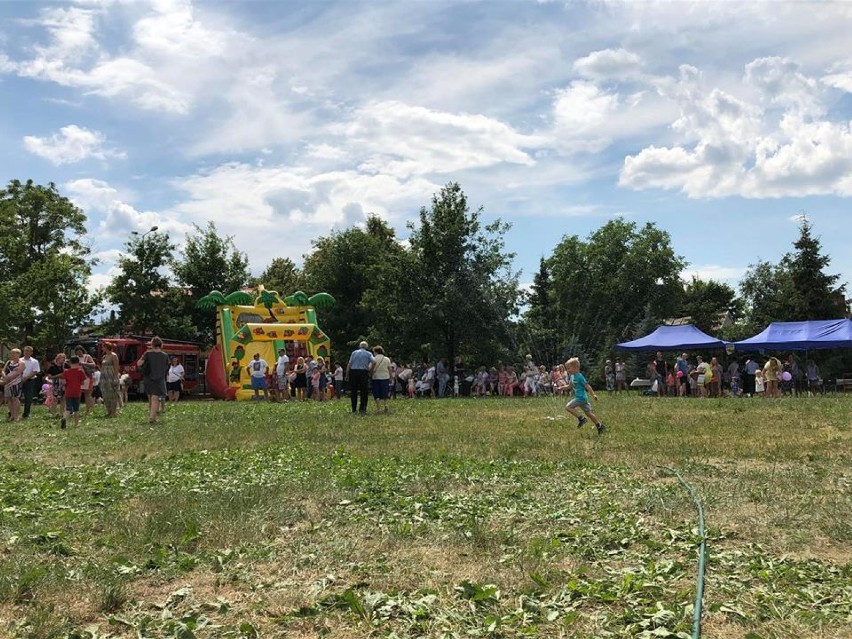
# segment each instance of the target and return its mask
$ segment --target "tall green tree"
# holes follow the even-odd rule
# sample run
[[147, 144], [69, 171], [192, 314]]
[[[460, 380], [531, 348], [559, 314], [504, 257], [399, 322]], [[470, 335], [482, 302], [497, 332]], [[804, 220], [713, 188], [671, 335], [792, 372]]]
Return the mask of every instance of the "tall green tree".
[[740, 316], [742, 304], [737, 297], [734, 289], [729, 285], [712, 280], [703, 280], [694, 275], [691, 280], [685, 285], [682, 305], [679, 314], [690, 317], [694, 325], [704, 332], [710, 333], [719, 329], [720, 317], [728, 312], [733, 320]]
[[221, 290], [228, 292], [238, 290], [246, 284], [249, 276], [247, 255], [237, 249], [232, 236], [221, 236], [213, 222], [209, 222], [204, 229], [195, 224], [193, 232], [187, 235], [182, 254], [170, 261], [170, 265], [178, 285], [190, 293], [181, 298], [183, 311], [189, 318], [191, 323], [196, 329], [194, 338], [208, 344], [214, 340], [215, 326], [215, 311], [208, 309], [198, 309], [194, 302], [213, 290]]
[[166, 233], [155, 232], [133, 237], [125, 243], [125, 253], [118, 261], [119, 272], [112, 280], [106, 291], [109, 301], [118, 307], [118, 330], [141, 334], [152, 333], [175, 339], [194, 339], [195, 328], [184, 310], [189, 295], [187, 291], [173, 287], [167, 268], [176, 248]]
[[24, 183], [13, 179], [0, 193], [0, 285], [0, 339], [17, 344], [31, 343], [41, 354], [48, 347], [58, 347], [82, 324], [89, 319], [98, 302], [98, 296], [87, 288], [87, 284], [94, 261], [84, 240], [86, 234], [85, 213], [59, 192], [54, 184], [38, 185], [31, 180]]
[[790, 320], [831, 319], [844, 316], [846, 310], [843, 303], [837, 302], [844, 299], [845, 284], [837, 285], [841, 276], [828, 274], [824, 270], [830, 265], [830, 258], [822, 253], [821, 242], [812, 234], [812, 226], [808, 219], [804, 217], [799, 228], [800, 235], [794, 244], [794, 251], [784, 258], [794, 290]]
[[534, 277], [530, 292], [527, 297], [528, 308], [521, 321], [518, 325], [519, 339], [523, 350], [533, 355], [536, 361], [541, 364], [550, 365], [557, 362], [560, 357], [559, 336], [553, 286], [550, 273], [550, 268], [543, 256], [540, 260], [539, 268]]
[[504, 350], [512, 338], [511, 317], [516, 313], [519, 300], [518, 274], [510, 268], [515, 255], [505, 250], [504, 236], [509, 226], [498, 220], [485, 226], [481, 220], [483, 209], [471, 210], [459, 183], [450, 183], [434, 196], [430, 207], [421, 209], [418, 224], [409, 223], [410, 237], [407, 259], [395, 265], [394, 276], [388, 280], [392, 287], [384, 299], [381, 321], [397, 325], [403, 348], [410, 352], [420, 344], [420, 350], [429, 345], [433, 357], [447, 356], [451, 360], [457, 353], [481, 362]]
[[551, 269], [558, 327], [562, 343], [566, 349], [563, 355], [570, 355], [568, 348], [588, 354], [594, 366], [600, 367], [612, 344], [629, 336], [630, 329], [646, 315], [661, 319], [674, 315], [680, 307], [683, 290], [680, 274], [686, 263], [673, 249], [670, 235], [650, 222], [639, 228], [634, 222], [616, 218], [590, 234], [585, 241], [576, 236], [564, 237], [547, 260]]
[[247, 285], [255, 289], [262, 283], [267, 289], [276, 290], [283, 296], [289, 295], [298, 290], [306, 288], [302, 274], [291, 259], [286, 257], [275, 257], [259, 277], [250, 277]]
[[776, 265], [764, 259], [750, 266], [740, 283], [741, 295], [745, 305], [746, 323], [750, 334], [760, 331], [773, 321], [789, 319], [793, 312], [794, 287], [787, 265], [783, 263]]
[[750, 267], [740, 283], [740, 289], [745, 308], [745, 333], [752, 334], [761, 330], [773, 321], [793, 321], [813, 319], [830, 319], [844, 316], [846, 310], [843, 303], [845, 284], [838, 285], [839, 276], [824, 273], [830, 262], [830, 257], [823, 255], [820, 241], [813, 236], [812, 226], [806, 218], [799, 227], [800, 236], [793, 245], [794, 250], [784, 255], [777, 265], [763, 259]]
[[313, 251], [305, 257], [302, 273], [304, 287], [310, 292], [328, 292], [337, 301], [333, 307], [318, 313], [323, 329], [329, 336], [335, 351], [341, 355], [351, 345], [368, 336], [370, 329], [376, 322], [376, 306], [365, 301], [365, 293], [370, 290], [383, 291], [386, 272], [383, 265], [398, 259], [404, 253], [392, 228], [378, 216], [369, 216], [363, 229], [355, 227], [333, 233], [313, 241]]

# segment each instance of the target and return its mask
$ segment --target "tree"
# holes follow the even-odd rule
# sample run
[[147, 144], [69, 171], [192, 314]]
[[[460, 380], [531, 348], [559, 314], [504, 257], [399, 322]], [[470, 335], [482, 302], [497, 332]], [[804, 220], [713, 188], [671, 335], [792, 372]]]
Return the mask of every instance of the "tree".
[[558, 344], [559, 333], [557, 328], [556, 313], [553, 290], [549, 266], [543, 256], [540, 260], [539, 268], [534, 276], [528, 300], [529, 307], [518, 327], [520, 332], [523, 349], [532, 354], [536, 361], [541, 364], [550, 365], [556, 362], [561, 354]]
[[708, 333], [715, 331], [719, 328], [720, 316], [725, 313], [729, 313], [733, 319], [741, 314], [742, 302], [737, 299], [735, 290], [728, 285], [714, 280], [702, 280], [694, 275], [684, 288], [683, 302], [681, 307], [680, 314], [691, 318], [692, 323], [701, 330]]
[[829, 319], [842, 316], [845, 312], [844, 304], [837, 301], [844, 298], [845, 285], [837, 286], [839, 275], [828, 275], [823, 272], [830, 262], [830, 258], [821, 254], [820, 241], [812, 236], [812, 225], [805, 218], [800, 227], [800, 236], [794, 244], [794, 251], [784, 255], [778, 265], [762, 260], [751, 266], [740, 283], [741, 294], [745, 304], [746, 325], [750, 335], [764, 329], [770, 322], [816, 319]]
[[304, 288], [303, 278], [302, 274], [292, 261], [288, 258], [275, 257], [260, 276], [250, 278], [248, 284], [252, 288], [256, 288], [262, 284], [267, 288], [278, 291], [280, 294], [285, 296], [303, 288]]
[[410, 237], [407, 258], [394, 265], [393, 275], [387, 280], [391, 288], [383, 295], [380, 318], [388, 331], [395, 326], [403, 348], [410, 352], [419, 345], [431, 347], [433, 357], [446, 355], [451, 361], [457, 353], [483, 361], [505, 351], [512, 332], [509, 318], [516, 312], [519, 299], [518, 275], [510, 269], [514, 254], [505, 251], [504, 236], [509, 226], [498, 220], [488, 225], [481, 224], [482, 208], [471, 212], [461, 186], [451, 182], [432, 198], [431, 208], [421, 208], [418, 225], [409, 222]]
[[368, 336], [370, 329], [376, 322], [376, 306], [365, 301], [365, 292], [372, 290], [381, 291], [383, 295], [387, 293], [384, 278], [386, 274], [385, 265], [399, 259], [404, 251], [395, 236], [393, 229], [384, 221], [376, 216], [368, 216], [365, 229], [354, 227], [319, 238], [313, 242], [313, 252], [306, 256], [302, 272], [304, 288], [310, 292], [327, 292], [336, 300], [336, 304], [324, 310], [319, 308], [322, 328], [329, 336], [335, 349], [344, 349]]
[[89, 257], [91, 249], [84, 243], [86, 215], [60, 193], [52, 182], [45, 186], [13, 180], [0, 193], [0, 272], [0, 339], [22, 344], [29, 343], [42, 352], [49, 347], [58, 347], [90, 316], [98, 302], [98, 295], [88, 290], [86, 285], [95, 261]]
[[772, 322], [789, 318], [792, 313], [792, 301], [794, 294], [793, 283], [788, 269], [784, 264], [774, 265], [764, 259], [755, 264], [750, 266], [740, 283], [740, 289], [746, 312], [746, 320], [751, 334], [761, 330]]
[[827, 275], [824, 270], [830, 263], [830, 258], [822, 254], [820, 240], [812, 236], [812, 226], [806, 217], [799, 226], [800, 236], [794, 244], [794, 252], [785, 256], [783, 261], [787, 266], [794, 293], [790, 315], [787, 319], [792, 321], [816, 319], [831, 319], [844, 316], [846, 310], [843, 304], [838, 304], [838, 299], [844, 300], [845, 284], [836, 287], [840, 275]]
[[215, 330], [215, 318], [214, 313], [203, 308], [197, 308], [194, 302], [211, 291], [217, 289], [228, 291], [238, 290], [245, 284], [249, 276], [247, 255], [236, 248], [232, 236], [220, 236], [213, 222], [209, 222], [206, 228], [194, 225], [194, 231], [187, 236], [182, 255], [170, 262], [171, 267], [178, 284], [188, 290], [188, 294], [183, 301], [183, 312], [189, 316], [191, 324], [196, 327], [194, 338], [206, 343], [213, 343]]
[[153, 232], [140, 236], [134, 236], [125, 244], [126, 254], [118, 259], [119, 272], [112, 280], [106, 291], [109, 300], [118, 307], [119, 330], [142, 334], [149, 333], [160, 334], [175, 339], [191, 339], [195, 337], [196, 330], [185, 310], [190, 294], [182, 288], [172, 288], [170, 279], [164, 272], [175, 249], [166, 233]]
[[594, 371], [601, 367], [611, 345], [628, 337], [631, 328], [647, 314], [658, 320], [674, 315], [680, 307], [683, 290], [680, 274], [685, 265], [684, 259], [675, 253], [668, 233], [649, 222], [640, 228], [633, 222], [618, 219], [610, 221], [589, 235], [586, 242], [573, 235], [562, 239], [546, 262], [551, 270], [557, 324], [565, 355], [571, 355], [570, 350], [588, 353]]

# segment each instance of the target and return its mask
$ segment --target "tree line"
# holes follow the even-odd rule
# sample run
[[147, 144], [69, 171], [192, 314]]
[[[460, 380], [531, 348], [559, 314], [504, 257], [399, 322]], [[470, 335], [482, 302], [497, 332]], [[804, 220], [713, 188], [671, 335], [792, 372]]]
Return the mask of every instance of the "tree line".
[[130, 236], [117, 263], [117, 273], [106, 289], [92, 290], [88, 285], [95, 262], [87, 238], [86, 215], [51, 183], [45, 186], [13, 179], [0, 193], [0, 300], [0, 341], [9, 344], [32, 343], [40, 353], [58, 347], [105, 308], [113, 311], [94, 328], [100, 333], [153, 333], [210, 344], [214, 336], [214, 313], [194, 303], [213, 289], [231, 291], [263, 285], [286, 296], [298, 290], [330, 293], [338, 303], [318, 313], [320, 321], [341, 358], [361, 339], [381, 344], [399, 360], [428, 360], [459, 355], [470, 365], [513, 361], [529, 352], [541, 363], [550, 364], [577, 353], [594, 369], [602, 364], [615, 343], [641, 336], [665, 319], [688, 318], [702, 330], [732, 340], [759, 332], [772, 320], [829, 319], [847, 314], [840, 276], [826, 273], [830, 263], [806, 218], [800, 223], [798, 239], [777, 264], [762, 260], [748, 269], [738, 292], [726, 283], [694, 277], [684, 283], [681, 276], [688, 263], [673, 247], [670, 234], [655, 224], [612, 219], [585, 237], [564, 235], [549, 256], [542, 257], [529, 290], [524, 290], [504, 240], [510, 225], [499, 220], [485, 223], [483, 208], [471, 208], [459, 183], [448, 183], [408, 225], [405, 241], [381, 218], [370, 215], [364, 223], [317, 238], [300, 267], [287, 257], [275, 257], [258, 277], [250, 276], [248, 256], [237, 248], [233, 237], [221, 235], [212, 222], [189, 233], [180, 252], [167, 233], [155, 230]]

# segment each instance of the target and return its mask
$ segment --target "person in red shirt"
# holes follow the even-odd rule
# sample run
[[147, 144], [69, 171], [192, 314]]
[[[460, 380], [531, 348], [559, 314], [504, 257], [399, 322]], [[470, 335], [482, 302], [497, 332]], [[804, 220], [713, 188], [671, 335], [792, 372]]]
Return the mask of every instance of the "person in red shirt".
[[66, 429], [68, 415], [72, 416], [75, 428], [79, 425], [79, 419], [80, 401], [82, 393], [82, 386], [87, 377], [81, 366], [79, 357], [74, 356], [69, 359], [70, 364], [70, 368], [63, 371], [61, 375], [64, 388], [65, 404], [65, 411], [61, 420], [61, 428]]

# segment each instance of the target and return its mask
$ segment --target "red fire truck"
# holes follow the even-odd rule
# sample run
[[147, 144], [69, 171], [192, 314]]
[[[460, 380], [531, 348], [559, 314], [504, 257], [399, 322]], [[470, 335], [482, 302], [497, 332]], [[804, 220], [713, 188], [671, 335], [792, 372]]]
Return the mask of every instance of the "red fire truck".
[[[138, 392], [142, 375], [137, 368], [137, 361], [149, 347], [151, 337], [132, 335], [113, 337], [98, 335], [92, 335], [67, 341], [65, 347], [70, 356], [77, 346], [82, 346], [99, 364], [103, 353], [102, 343], [107, 342], [112, 344], [120, 365], [119, 375], [127, 373], [130, 377], [129, 393]], [[200, 343], [163, 338], [163, 351], [170, 356], [177, 356], [185, 371], [184, 392], [188, 393], [198, 386], [200, 369], [201, 348]]]

